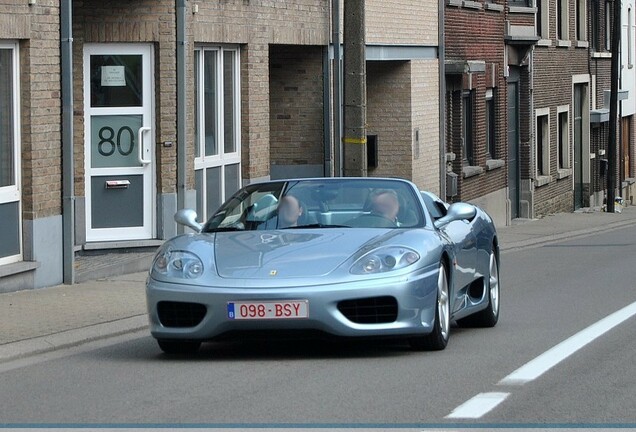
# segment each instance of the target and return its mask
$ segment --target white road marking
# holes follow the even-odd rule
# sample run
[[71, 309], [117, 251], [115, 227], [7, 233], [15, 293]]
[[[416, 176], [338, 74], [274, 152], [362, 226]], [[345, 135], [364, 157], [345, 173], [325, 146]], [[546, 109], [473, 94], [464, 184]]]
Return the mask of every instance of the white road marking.
[[510, 395], [508, 393], [491, 392], [493, 393], [481, 393], [454, 409], [446, 418], [453, 419], [478, 419], [492, 410], [505, 400]]
[[610, 330], [619, 325], [636, 314], [636, 302], [635, 302], [601, 320], [555, 346], [549, 350], [522, 366], [500, 381], [498, 385], [522, 385], [534, 380], [573, 354]]

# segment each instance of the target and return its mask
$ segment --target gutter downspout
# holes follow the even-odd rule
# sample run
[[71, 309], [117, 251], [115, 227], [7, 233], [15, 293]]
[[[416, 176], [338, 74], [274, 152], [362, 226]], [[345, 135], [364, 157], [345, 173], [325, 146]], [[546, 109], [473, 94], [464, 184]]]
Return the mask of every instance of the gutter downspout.
[[331, 132], [330, 127], [331, 111], [330, 84], [331, 80], [330, 67], [330, 54], [328, 45], [323, 51], [323, 136], [324, 156], [323, 175], [326, 177], [333, 177], [333, 159], [331, 143]]
[[334, 157], [335, 161], [334, 176], [339, 177], [343, 177], [343, 158], [342, 135], [342, 90], [341, 85], [342, 81], [341, 70], [341, 62], [340, 19], [340, 0], [332, 0], [332, 41], [334, 49], [333, 84], [334, 90], [333, 100], [334, 124]]
[[439, 78], [439, 146], [440, 192], [438, 196], [446, 198], [446, 148], [445, 144], [446, 136], [446, 90], [445, 67], [445, 40], [444, 20], [445, 0], [439, 0], [438, 25], [438, 44]]
[[[187, 161], [187, 154], [186, 149], [187, 145], [186, 126], [186, 21], [186, 0], [176, 0], [176, 42], [177, 84], [177, 193], [177, 209], [184, 209], [186, 205]], [[177, 227], [177, 233], [181, 234], [185, 232], [185, 228], [178, 224]]]
[[63, 233], [63, 283], [68, 284], [75, 284], [74, 262], [75, 258], [74, 246], [75, 240], [75, 204], [74, 185], [73, 112], [74, 108], [73, 99], [73, 75], [72, 52], [73, 47], [72, 28], [72, 0], [61, 0], [60, 5], [60, 20], [61, 82], [62, 104], [62, 181], [63, 209], [62, 213]]

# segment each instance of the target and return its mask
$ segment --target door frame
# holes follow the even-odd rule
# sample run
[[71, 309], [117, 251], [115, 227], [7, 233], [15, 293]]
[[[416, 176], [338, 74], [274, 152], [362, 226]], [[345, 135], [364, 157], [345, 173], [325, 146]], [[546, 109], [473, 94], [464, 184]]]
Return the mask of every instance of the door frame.
[[[521, 217], [521, 177], [520, 154], [520, 98], [519, 89], [520, 81], [514, 78], [518, 78], [518, 75], [513, 78], [512, 73], [511, 78], [507, 84], [507, 97], [506, 110], [509, 114], [510, 107], [511, 87], [514, 88], [514, 98], [516, 117], [516, 121], [515, 130], [516, 134], [515, 139], [515, 155], [514, 166], [510, 158], [511, 151], [510, 140], [510, 119], [508, 119], [508, 124], [506, 136], [508, 151], [507, 160], [508, 158], [508, 171], [507, 176], [509, 193], [508, 198], [510, 202], [510, 218], [512, 219]], [[514, 197], [511, 196], [510, 184], [511, 174], [514, 174], [514, 179], [516, 184]]]
[[[156, 202], [157, 198], [156, 181], [156, 152], [155, 73], [155, 67], [154, 46], [149, 43], [86, 43], [83, 48], [83, 79], [82, 83], [84, 94], [83, 100], [84, 134], [83, 144], [84, 156], [85, 228], [86, 242], [141, 240], [152, 239], [156, 237]], [[98, 54], [142, 55], [143, 68], [148, 72], [143, 76], [142, 91], [142, 107], [125, 107], [126, 114], [138, 114], [142, 116], [142, 127], [149, 127], [150, 131], [147, 138], [151, 162], [145, 166], [139, 167], [99, 168], [91, 168], [91, 116], [98, 113], [104, 115], [121, 115], [122, 108], [91, 107], [90, 79], [90, 56]], [[91, 177], [95, 176], [130, 175], [143, 174], [143, 195], [148, 197], [143, 206], [143, 227], [92, 228], [92, 212]]]
[[21, 132], [21, 106], [20, 51], [19, 42], [11, 40], [2, 40], [0, 43], [0, 49], [8, 49], [12, 51], [12, 92], [13, 126], [13, 147], [14, 185], [4, 187], [0, 187], [0, 204], [7, 204], [17, 202], [18, 210], [18, 254], [0, 257], [0, 265], [9, 264], [22, 261], [24, 252], [23, 239], [23, 219], [22, 210], [23, 206], [22, 193], [22, 174], [21, 161], [22, 157]]

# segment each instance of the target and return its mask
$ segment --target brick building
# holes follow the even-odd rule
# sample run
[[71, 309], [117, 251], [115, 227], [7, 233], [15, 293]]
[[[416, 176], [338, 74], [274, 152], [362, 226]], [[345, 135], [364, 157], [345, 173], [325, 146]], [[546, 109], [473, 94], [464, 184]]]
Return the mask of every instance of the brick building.
[[[528, 145], [530, 133], [527, 119], [530, 108], [529, 90], [530, 86], [529, 53], [536, 40], [534, 22], [535, 9], [523, 2], [467, 1], [448, 0], [445, 7], [445, 31], [446, 121], [447, 199], [470, 201], [480, 205], [492, 215], [498, 225], [507, 225], [511, 219], [521, 215], [521, 188], [523, 151]], [[457, 191], [452, 187], [457, 181]]]
[[[94, 276], [81, 271], [77, 258], [103, 260], [104, 252], [150, 250], [178, 231], [172, 217], [178, 207], [194, 207], [203, 220], [226, 198], [244, 184], [270, 178], [338, 175], [337, 149], [332, 94], [334, 48], [331, 40], [332, 2], [311, 0], [197, 2], [182, 0], [99, 1], [95, 0], [42, 0], [14, 3], [0, 7], [0, 73], [4, 74], [0, 117], [3, 123], [0, 150], [0, 218], [11, 221], [0, 229], [0, 291], [46, 286]], [[378, 164], [369, 168], [369, 176], [391, 175], [412, 178], [422, 188], [440, 192], [440, 111], [439, 18], [437, 1], [395, 0], [367, 0], [367, 45], [368, 133], [377, 137]], [[72, 78], [72, 84], [64, 88], [64, 80]]]
[[[534, 140], [532, 171], [532, 180], [529, 184], [530, 216], [534, 217], [561, 211], [570, 211], [584, 207], [601, 207], [606, 194], [606, 176], [602, 176], [603, 165], [609, 157], [607, 146], [610, 122], [609, 113], [609, 102], [611, 83], [611, 44], [613, 3], [596, 0], [582, 0], [556, 1], [543, 0], [539, 4], [537, 19], [541, 38], [534, 51]], [[630, 63], [634, 50], [629, 28], [633, 29], [633, 1], [622, 4], [623, 33], [620, 60], [622, 67], [619, 97], [621, 117], [617, 132], [617, 177], [619, 184], [633, 174], [628, 157], [633, 154], [634, 130], [634, 71]]]

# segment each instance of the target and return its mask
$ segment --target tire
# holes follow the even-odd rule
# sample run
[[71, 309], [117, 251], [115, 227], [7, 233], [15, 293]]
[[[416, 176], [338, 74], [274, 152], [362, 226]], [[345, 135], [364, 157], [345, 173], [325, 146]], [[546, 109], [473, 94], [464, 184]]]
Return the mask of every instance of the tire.
[[448, 274], [444, 264], [440, 263], [438, 279], [438, 284], [435, 319], [432, 332], [423, 336], [414, 336], [409, 339], [409, 343], [414, 350], [423, 351], [437, 351], [445, 349], [449, 341], [450, 329], [450, 300], [448, 282]]
[[470, 327], [487, 328], [494, 327], [498, 322], [500, 307], [500, 293], [499, 270], [499, 264], [494, 252], [491, 252], [489, 266], [488, 301], [488, 306], [482, 310], [458, 321], [459, 326]]
[[201, 345], [201, 341], [176, 340], [168, 339], [158, 339], [157, 342], [161, 350], [165, 353], [171, 355], [180, 355], [193, 354], [197, 352]]

